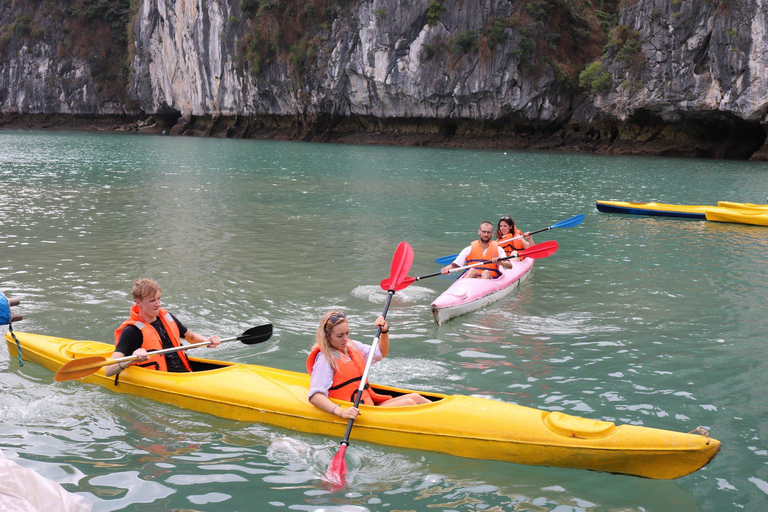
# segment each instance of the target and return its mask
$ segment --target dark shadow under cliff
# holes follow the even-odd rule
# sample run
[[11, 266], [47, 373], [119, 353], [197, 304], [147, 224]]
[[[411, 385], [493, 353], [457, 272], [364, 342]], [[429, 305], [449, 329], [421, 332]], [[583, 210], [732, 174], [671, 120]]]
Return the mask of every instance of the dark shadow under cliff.
[[176, 135], [340, 143], [443, 147], [584, 152], [610, 154], [753, 160], [768, 160], [765, 127], [759, 123], [746, 121], [722, 114], [690, 115], [669, 124], [653, 112], [642, 111], [624, 122], [611, 120], [582, 127], [574, 123], [533, 127], [510, 118], [491, 122], [467, 120], [405, 119], [384, 119], [357, 116], [349, 117], [318, 116], [309, 118], [285, 116], [193, 116], [185, 119], [177, 112], [165, 112], [152, 116], [129, 117], [125, 116], [12, 115], [0, 115], [0, 128], [21, 128], [132, 131]]

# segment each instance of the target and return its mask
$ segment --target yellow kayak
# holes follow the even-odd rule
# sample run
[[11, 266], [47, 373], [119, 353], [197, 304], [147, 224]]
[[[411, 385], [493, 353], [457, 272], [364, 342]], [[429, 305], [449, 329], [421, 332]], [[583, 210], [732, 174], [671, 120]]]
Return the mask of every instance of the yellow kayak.
[[768, 210], [764, 211], [759, 210], [739, 209], [720, 207], [710, 207], [705, 210], [706, 220], [717, 222], [745, 224], [763, 226], [768, 226]]
[[760, 211], [768, 212], [768, 204], [762, 204], [742, 203], [723, 201], [718, 201], [718, 207], [737, 209], [757, 210]]
[[[505, 461], [523, 464], [587, 469], [659, 479], [679, 478], [705, 466], [720, 451], [720, 441], [705, 436], [581, 418], [557, 412], [550, 412], [498, 401], [467, 396], [420, 392], [432, 403], [407, 407], [376, 407], [360, 405], [363, 414], [355, 423], [351, 437], [357, 440], [399, 447], [438, 452], [464, 457]], [[103, 368], [83, 380], [120, 393], [127, 393], [234, 420], [265, 423], [292, 430], [339, 438], [343, 437], [348, 421], [319, 410], [307, 401], [309, 378], [307, 374], [255, 365], [232, 363], [190, 357], [195, 373], [167, 373], [131, 366], [121, 373], [118, 383], [105, 376]], [[109, 358], [115, 347], [103, 343], [16, 332], [24, 358], [55, 372], [72, 359], [99, 355]], [[395, 395], [411, 391], [375, 385], [376, 392]], [[11, 356], [17, 355], [16, 344], [8, 332], [6, 339]]]

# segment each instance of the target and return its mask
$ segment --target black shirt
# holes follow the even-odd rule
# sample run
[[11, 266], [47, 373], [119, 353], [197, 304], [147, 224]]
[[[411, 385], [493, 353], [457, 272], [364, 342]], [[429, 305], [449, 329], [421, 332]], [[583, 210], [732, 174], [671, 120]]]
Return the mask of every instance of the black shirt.
[[[128, 325], [122, 331], [115, 350], [116, 351], [128, 356], [132, 355], [135, 350], [142, 347], [143, 341], [143, 337], [139, 328], [133, 325]], [[188, 371], [181, 361], [178, 353], [174, 353], [164, 354], [169, 372], [184, 372]], [[158, 333], [161, 340], [163, 349], [174, 347], [169, 336], [164, 327], [159, 316], [155, 321], [150, 324]], [[179, 330], [181, 338], [183, 338], [188, 329], [173, 315], [171, 315]]]

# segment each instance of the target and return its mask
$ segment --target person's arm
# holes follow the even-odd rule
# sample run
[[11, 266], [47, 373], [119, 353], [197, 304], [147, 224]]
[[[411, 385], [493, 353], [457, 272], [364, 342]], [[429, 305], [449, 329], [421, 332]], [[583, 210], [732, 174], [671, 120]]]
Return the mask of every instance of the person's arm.
[[[502, 260], [504, 261], [499, 261], [498, 263], [505, 268], [510, 269], [513, 267], [511, 260]], [[504, 249], [502, 247], [498, 247], [498, 258], [502, 258], [506, 257], [506, 253]]]
[[381, 326], [381, 334], [379, 338], [378, 349], [380, 350], [382, 357], [386, 357], [388, 355], [389, 347], [389, 326], [383, 316], [379, 316], [375, 322], [375, 326], [377, 327]]
[[467, 256], [468, 256], [472, 246], [470, 246], [463, 249], [452, 263], [441, 269], [441, 274], [445, 275], [449, 274], [450, 269], [460, 267], [465, 265]]
[[345, 419], [352, 419], [357, 417], [361, 413], [358, 409], [353, 407], [345, 408], [331, 401], [327, 396], [328, 390], [331, 387], [333, 379], [333, 370], [326, 360], [324, 355], [320, 353], [315, 361], [310, 379], [309, 400], [313, 405], [327, 412]]
[[525, 232], [522, 239], [522, 243], [525, 249], [534, 244], [532, 237], [529, 232]]
[[[123, 357], [127, 354], [138, 356], [138, 361], [142, 362], [148, 359], [146, 350], [142, 348], [143, 338], [140, 329], [130, 324], [124, 328], [116, 345], [115, 351], [110, 357], [110, 359], [118, 359]], [[124, 362], [124, 363], [110, 365], [105, 368], [105, 375], [111, 376], [121, 371], [131, 364], [131, 362]]]
[[[132, 364], [132, 362], [123, 362], [110, 365], [105, 368], [105, 373], [107, 377], [114, 375], [122, 371], [128, 366]], [[132, 355], [137, 357], [137, 362], [142, 362], [148, 360], [147, 352], [144, 348], [140, 348], [134, 351]], [[119, 359], [127, 356], [121, 352], [116, 351], [110, 356], [110, 359]]]
[[347, 420], [357, 418], [361, 413], [358, 408], [353, 407], [345, 408], [333, 402], [327, 397], [319, 392], [312, 395], [309, 400], [313, 405], [329, 413]]
[[206, 348], [210, 348], [218, 346], [220, 342], [220, 338], [216, 335], [208, 337], [195, 333], [187, 329], [175, 315], [171, 314], [172, 318], [176, 324], [182, 338], [183, 338], [191, 343], [195, 343], [210, 342], [210, 345]]
[[191, 343], [197, 343], [208, 342], [211, 344], [206, 348], [212, 348], [218, 346], [220, 343], [220, 337], [217, 335], [215, 335], [208, 337], [195, 333], [188, 329], [184, 335], [184, 338]]

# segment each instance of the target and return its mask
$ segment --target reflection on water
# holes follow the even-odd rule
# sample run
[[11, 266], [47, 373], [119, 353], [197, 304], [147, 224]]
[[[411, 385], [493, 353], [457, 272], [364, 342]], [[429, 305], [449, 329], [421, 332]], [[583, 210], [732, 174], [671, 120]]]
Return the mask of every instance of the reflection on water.
[[164, 305], [196, 332], [231, 336], [268, 322], [276, 326], [273, 339], [260, 345], [225, 344], [207, 357], [302, 371], [320, 318], [331, 307], [348, 311], [353, 339], [369, 343], [387, 296], [378, 283], [388, 277], [393, 251], [400, 241], [409, 241], [416, 253], [410, 276], [436, 272], [435, 257], [456, 253], [476, 236], [478, 221], [510, 213], [523, 230], [534, 230], [584, 212], [582, 226], [538, 234], [535, 241], [558, 240], [559, 252], [536, 262], [533, 276], [503, 300], [436, 328], [428, 306], [453, 280], [441, 276], [417, 282], [395, 294], [388, 317], [392, 327], [390, 356], [373, 367], [372, 381], [419, 390], [466, 394], [597, 419], [683, 431], [703, 426], [724, 443], [722, 452], [704, 470], [669, 483], [583, 471], [522, 466], [353, 442], [347, 451], [350, 485], [332, 494], [320, 482], [340, 440], [212, 417], [74, 382], [51, 384], [51, 373], [31, 363], [22, 367], [0, 349], [0, 446], [6, 455], [92, 500], [99, 511], [250, 510], [265, 508], [300, 510], [690, 510], [759, 509], [768, 499], [765, 331], [768, 294], [767, 232], [761, 227], [597, 213], [595, 199], [635, 200], [687, 204], [764, 201], [765, 164], [550, 154], [305, 144], [70, 133], [0, 132], [0, 289], [23, 300], [19, 330], [106, 342], [127, 314], [132, 280], [147, 276], [161, 282]]

